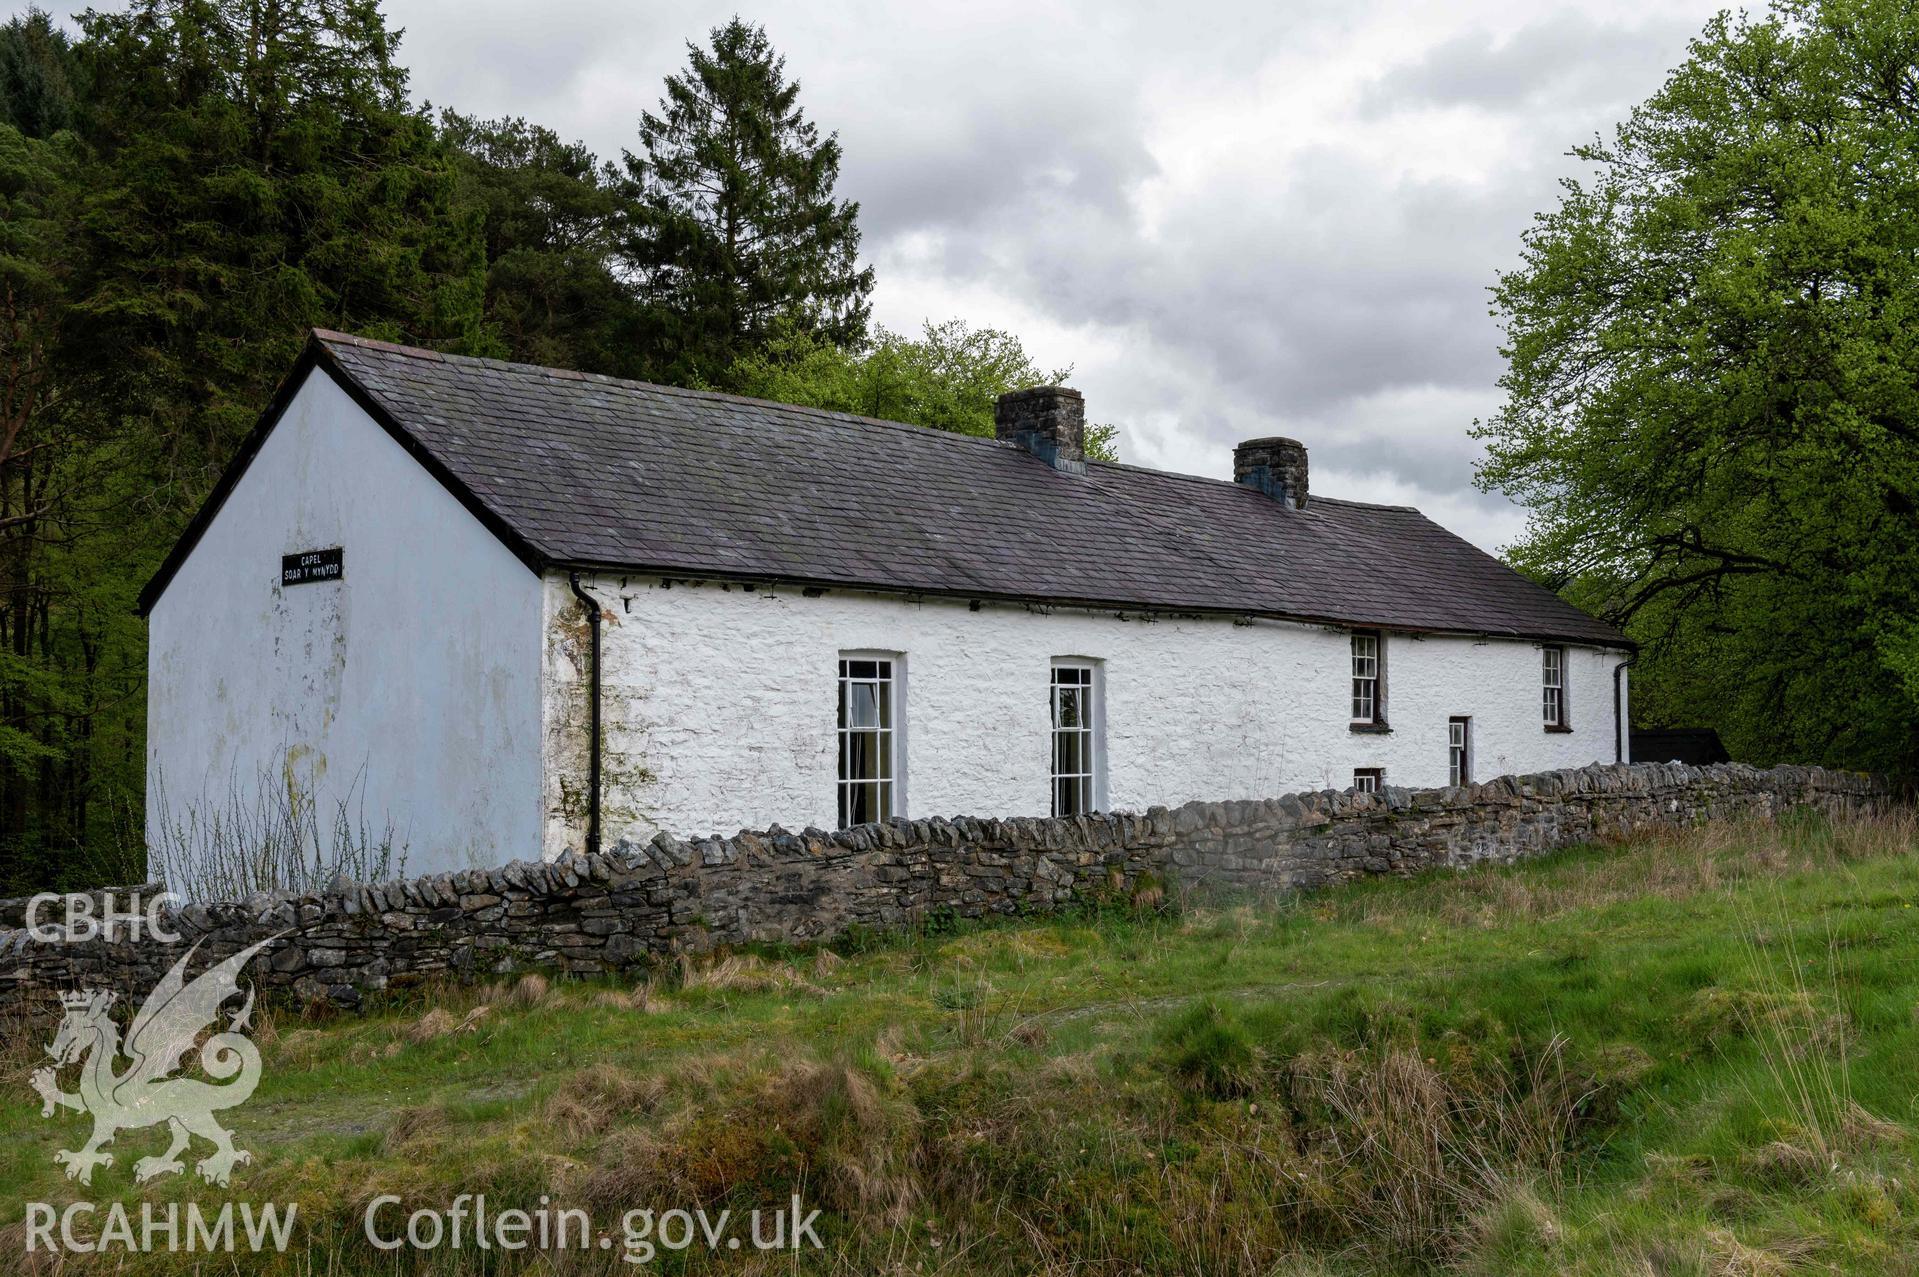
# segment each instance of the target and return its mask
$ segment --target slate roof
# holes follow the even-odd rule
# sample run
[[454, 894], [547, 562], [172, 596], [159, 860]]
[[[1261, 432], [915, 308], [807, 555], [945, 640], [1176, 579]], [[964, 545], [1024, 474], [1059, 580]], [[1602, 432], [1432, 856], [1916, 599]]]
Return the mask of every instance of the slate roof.
[[[945, 595], [1265, 616], [1412, 631], [1497, 635], [1630, 646], [1623, 636], [1411, 509], [1313, 496], [1303, 511], [1231, 482], [1090, 461], [1083, 476], [1056, 471], [1012, 444], [827, 411], [407, 348], [319, 330], [302, 361], [324, 367], [531, 566], [601, 567]], [[278, 414], [271, 411], [141, 602], [149, 607]], [[298, 387], [297, 368], [278, 406]]]

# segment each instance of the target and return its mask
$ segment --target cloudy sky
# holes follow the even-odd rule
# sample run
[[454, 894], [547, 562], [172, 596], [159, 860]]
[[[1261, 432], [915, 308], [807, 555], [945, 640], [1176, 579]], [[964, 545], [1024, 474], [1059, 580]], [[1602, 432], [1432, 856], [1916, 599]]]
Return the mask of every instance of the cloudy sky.
[[387, 0], [417, 95], [481, 115], [523, 114], [616, 158], [692, 40], [737, 11], [763, 24], [803, 85], [802, 104], [844, 143], [841, 193], [861, 202], [865, 252], [877, 270], [876, 318], [897, 330], [952, 316], [1017, 332], [1043, 367], [1071, 365], [1092, 419], [1117, 424], [1126, 461], [1226, 476], [1234, 440], [1279, 432], [1301, 438], [1311, 451], [1315, 492], [1415, 505], [1491, 549], [1522, 530], [1523, 512], [1473, 489], [1471, 423], [1495, 408], [1500, 363], [1486, 289], [1516, 255], [1520, 233], [1574, 169], [1567, 147], [1607, 129], [1656, 87], [1717, 4], [1695, 0], [1607, 0], [1590, 4], [1303, 0], [1202, 5], [1149, 0], [827, 0], [753, 8], [736, 0]]

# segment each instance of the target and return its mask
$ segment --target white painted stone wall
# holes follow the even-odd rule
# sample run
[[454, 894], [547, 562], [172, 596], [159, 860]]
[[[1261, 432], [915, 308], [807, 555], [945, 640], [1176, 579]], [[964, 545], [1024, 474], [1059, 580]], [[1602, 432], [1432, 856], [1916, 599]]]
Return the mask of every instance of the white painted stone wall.
[[[541, 836], [541, 582], [322, 372], [305, 383], [149, 616], [148, 837], [159, 840], [162, 812], [183, 821], [197, 805], [205, 818], [234, 799], [252, 808], [262, 784], [293, 786], [314, 796], [323, 827], [342, 801], [377, 831], [391, 823], [410, 874], [494, 864], [528, 855]], [[344, 580], [280, 587], [281, 554], [336, 546], [344, 549]]]
[[[1103, 670], [1107, 806], [1120, 810], [1350, 785], [1355, 767], [1383, 767], [1387, 784], [1424, 787], [1447, 782], [1447, 717], [1473, 717], [1476, 779], [1614, 760], [1613, 671], [1623, 652], [1568, 646], [1569, 734], [1542, 730], [1540, 649], [1533, 642], [1386, 636], [1388, 736], [1351, 732], [1349, 640], [1345, 631], [1279, 622], [1122, 618], [1112, 613], [957, 602], [838, 591], [808, 599], [798, 590], [599, 574], [583, 582], [605, 608], [603, 834], [608, 842], [661, 829], [680, 835], [836, 824], [836, 673], [842, 650], [897, 652], [905, 680], [905, 815], [1044, 816], [1049, 810], [1049, 674], [1053, 657], [1094, 658]], [[581, 846], [584, 826], [586, 626], [563, 574], [548, 575], [546, 853]]]

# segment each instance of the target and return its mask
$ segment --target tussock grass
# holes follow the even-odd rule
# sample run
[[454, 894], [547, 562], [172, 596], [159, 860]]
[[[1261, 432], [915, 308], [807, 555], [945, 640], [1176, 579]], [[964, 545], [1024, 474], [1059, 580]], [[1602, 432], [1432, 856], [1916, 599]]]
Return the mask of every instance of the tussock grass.
[[520, 977], [518, 981], [508, 986], [496, 986], [489, 1001], [497, 1002], [505, 1007], [524, 1010], [536, 1008], [548, 1002], [553, 996], [553, 991], [547, 978], [538, 973], [530, 973]]
[[657, 1105], [668, 1090], [666, 1080], [656, 1075], [636, 1076], [615, 1065], [602, 1062], [573, 1073], [547, 1099], [542, 1111], [543, 1122], [565, 1138], [568, 1147], [601, 1133], [619, 1121], [647, 1113]]
[[1510, 1199], [1510, 1181], [1519, 1176], [1557, 1190], [1585, 1132], [1605, 1126], [1612, 1115], [1606, 1100], [1609, 1083], [1569, 1060], [1566, 1040], [1556, 1035], [1535, 1052], [1518, 1051], [1502, 1068], [1490, 1060], [1423, 1056], [1409, 1043], [1370, 1052], [1322, 1052], [1299, 1057], [1288, 1065], [1288, 1097], [1301, 1121], [1301, 1175], [1314, 1179], [1312, 1207], [1301, 1212], [1300, 1227], [1327, 1238], [1359, 1237], [1383, 1257], [1416, 1261], [1450, 1259], [1471, 1239], [1467, 1225]]
[[772, 961], [750, 954], [734, 954], [700, 957], [688, 954], [682, 958], [680, 966], [680, 989], [684, 992], [704, 991], [712, 993], [760, 993], [785, 990], [818, 996], [822, 992], [795, 966], [789, 963]]
[[[1171, 910], [1155, 899], [1076, 916], [941, 929], [847, 951], [690, 957], [637, 986], [528, 976], [492, 986], [409, 991], [363, 1017], [280, 1018], [261, 1036], [266, 1078], [234, 1125], [256, 1160], [236, 1175], [233, 1198], [297, 1200], [314, 1230], [298, 1255], [246, 1267], [271, 1273], [592, 1274], [634, 1271], [614, 1254], [451, 1254], [395, 1259], [363, 1244], [358, 1211], [381, 1192], [442, 1209], [459, 1193], [485, 1193], [495, 1209], [553, 1198], [610, 1219], [633, 1207], [744, 1210], [802, 1199], [823, 1211], [824, 1253], [672, 1255], [664, 1271], [1073, 1274], [1749, 1274], [1919, 1271], [1919, 914], [1919, 826], [1906, 814], [1843, 825], [1798, 815], [1412, 880], [1365, 882], [1308, 897]], [[32, 1053], [0, 1053], [12, 1087], [0, 1111], [0, 1246], [17, 1237], [20, 1200], [76, 1200], [50, 1156], [80, 1135], [76, 1121], [42, 1122], [24, 1084]], [[129, 1133], [91, 1197], [140, 1201], [123, 1168], [151, 1148]], [[123, 1270], [174, 1274], [191, 1266], [143, 1258]], [[175, 1181], [160, 1196], [224, 1196]]]
[[448, 1123], [445, 1110], [437, 1106], [421, 1105], [401, 1109], [395, 1115], [384, 1133], [382, 1147], [388, 1155], [404, 1155], [410, 1145], [438, 1138], [445, 1133]]

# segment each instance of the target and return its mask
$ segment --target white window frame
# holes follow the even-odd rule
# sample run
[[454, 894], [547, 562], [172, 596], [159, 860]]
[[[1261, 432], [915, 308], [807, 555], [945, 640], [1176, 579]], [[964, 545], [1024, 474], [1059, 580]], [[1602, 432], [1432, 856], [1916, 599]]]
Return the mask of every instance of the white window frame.
[[1384, 635], [1379, 631], [1355, 631], [1350, 636], [1349, 648], [1351, 671], [1351, 722], [1356, 726], [1375, 726], [1385, 722], [1383, 690]]
[[[841, 829], [862, 821], [853, 821], [856, 789], [872, 787], [870, 821], [883, 821], [905, 814], [905, 670], [903, 654], [883, 651], [841, 651], [837, 677], [836, 786], [837, 818]], [[883, 774], [873, 777], [849, 776], [855, 749], [854, 736], [877, 736], [876, 758], [884, 761]], [[852, 725], [855, 687], [874, 686], [873, 702], [879, 726], [868, 727]], [[871, 663], [875, 671], [870, 677], [853, 671], [854, 667]]]
[[1567, 650], [1564, 646], [1547, 645], [1542, 647], [1542, 705], [1543, 725], [1548, 730], [1566, 730], [1569, 726], [1566, 680]]
[[1378, 793], [1384, 786], [1384, 769], [1379, 767], [1364, 767], [1354, 769], [1353, 790], [1362, 793]]
[[1468, 716], [1453, 716], [1448, 719], [1449, 786], [1462, 787], [1471, 783], [1472, 765], [1472, 719]]
[[[1049, 675], [1048, 767], [1050, 809], [1053, 815], [1095, 813], [1106, 808], [1105, 777], [1104, 682], [1102, 661], [1078, 657], [1057, 657], [1052, 660]], [[1081, 770], [1069, 774], [1059, 771], [1061, 733], [1071, 733], [1079, 738]], [[1061, 727], [1062, 688], [1082, 688], [1080, 725]], [[1062, 801], [1062, 782], [1073, 783], [1080, 805], [1076, 811], [1065, 811]], [[1072, 681], [1062, 681], [1062, 674], [1069, 673]]]

